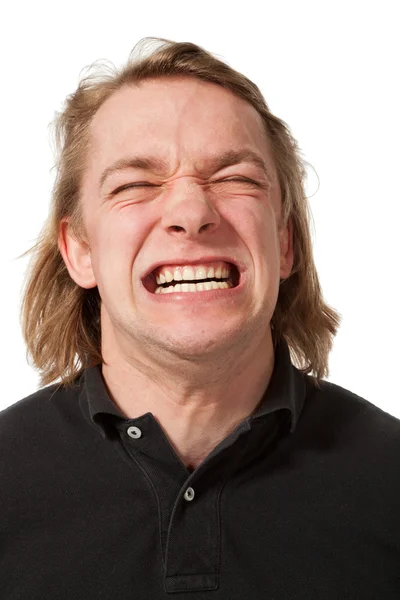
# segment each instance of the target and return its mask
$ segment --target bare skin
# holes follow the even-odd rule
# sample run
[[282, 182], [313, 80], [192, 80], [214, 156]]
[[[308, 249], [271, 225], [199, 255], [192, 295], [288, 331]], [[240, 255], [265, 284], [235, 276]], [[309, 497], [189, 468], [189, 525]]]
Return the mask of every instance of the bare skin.
[[[252, 106], [217, 85], [183, 77], [152, 80], [117, 92], [103, 104], [92, 121], [90, 151], [82, 189], [85, 237], [75, 237], [66, 219], [60, 226], [59, 247], [71, 276], [82, 288], [98, 287], [102, 302], [101, 316], [103, 364], [102, 372], [111, 397], [127, 417], [134, 418], [148, 412], [153, 413], [180, 459], [187, 467], [196, 468], [220, 441], [256, 409], [269, 383], [274, 364], [270, 323], [276, 304], [280, 279], [289, 276], [293, 263], [291, 222], [284, 226], [281, 215], [281, 194], [272, 155], [258, 114]], [[241, 267], [241, 284], [237, 289], [155, 295], [146, 289], [142, 278], [157, 263], [196, 261], [202, 264], [217, 257], [228, 257]], [[137, 155], [161, 157], [165, 163], [163, 172], [134, 167], [110, 173], [101, 187], [100, 180], [105, 169], [120, 159]], [[243, 148], [252, 151], [264, 160], [268, 173], [246, 159], [218, 170], [207, 161], [212, 156]], [[135, 183], [141, 186], [126, 188], [113, 195], [116, 189]]]

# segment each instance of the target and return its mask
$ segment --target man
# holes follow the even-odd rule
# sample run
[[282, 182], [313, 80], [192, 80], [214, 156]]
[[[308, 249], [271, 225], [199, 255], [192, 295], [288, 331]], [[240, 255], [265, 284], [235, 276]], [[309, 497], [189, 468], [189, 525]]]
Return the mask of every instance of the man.
[[196, 45], [160, 40], [160, 46], [141, 59], [132, 58], [119, 72], [84, 79], [55, 122], [60, 152], [51, 214], [35, 247], [23, 301], [23, 327], [28, 349], [46, 387], [1, 412], [2, 504], [0, 575], [2, 599], [153, 599], [175, 594], [181, 598], [307, 599], [398, 598], [400, 592], [399, 421], [351, 392], [326, 381], [328, 355], [340, 318], [323, 300], [313, 260], [306, 199], [303, 186], [304, 164], [288, 127], [270, 111], [256, 85]]

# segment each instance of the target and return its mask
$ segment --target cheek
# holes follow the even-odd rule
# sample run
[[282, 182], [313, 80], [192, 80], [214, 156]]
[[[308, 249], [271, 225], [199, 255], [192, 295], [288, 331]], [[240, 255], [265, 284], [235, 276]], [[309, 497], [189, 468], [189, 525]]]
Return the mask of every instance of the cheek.
[[133, 256], [137, 250], [145, 237], [145, 222], [138, 212], [130, 209], [131, 207], [126, 207], [122, 209], [115, 208], [105, 213], [97, 220], [93, 237], [94, 244], [93, 246], [97, 253], [103, 258], [118, 256], [120, 260], [128, 255]]
[[279, 238], [277, 228], [277, 220], [276, 215], [271, 204], [265, 200], [246, 206], [246, 210], [236, 211], [234, 218], [236, 231], [240, 236], [246, 246], [254, 266], [255, 283], [257, 287], [261, 291], [263, 298], [266, 293], [269, 297], [277, 294], [279, 282], [280, 260]]
[[[137, 220], [126, 218], [126, 215], [108, 215], [103, 219], [98, 221], [92, 229], [91, 241], [92, 265], [100, 294], [104, 300], [107, 295], [115, 297], [115, 292], [118, 288], [120, 294], [125, 290], [131, 289], [133, 264], [143, 242], [143, 232]], [[114, 294], [110, 294], [110, 290], [114, 290]]]
[[271, 205], [264, 197], [255, 201], [239, 205], [233, 206], [226, 218], [231, 222], [235, 230], [243, 240], [251, 252], [265, 256], [275, 255], [278, 247], [277, 227], [275, 214]]

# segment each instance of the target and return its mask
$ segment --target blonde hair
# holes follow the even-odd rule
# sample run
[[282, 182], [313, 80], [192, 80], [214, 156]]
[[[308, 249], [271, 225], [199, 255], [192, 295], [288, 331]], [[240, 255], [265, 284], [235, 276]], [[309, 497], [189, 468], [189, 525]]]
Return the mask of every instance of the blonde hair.
[[290, 276], [281, 282], [276, 307], [271, 321], [274, 344], [282, 337], [287, 341], [294, 364], [319, 387], [321, 379], [328, 375], [328, 358], [340, 321], [339, 313], [324, 302], [313, 257], [310, 230], [311, 213], [305, 193], [306, 163], [286, 123], [271, 113], [258, 87], [245, 76], [199, 46], [191, 43], [177, 43], [161, 38], [145, 38], [136, 45], [124, 66], [118, 69], [113, 65], [92, 65], [87, 75], [81, 79], [75, 92], [67, 97], [62, 112], [56, 114], [53, 124], [57, 149], [57, 174], [53, 190], [50, 212], [36, 243], [24, 255], [33, 253], [27, 272], [21, 307], [21, 322], [28, 355], [40, 373], [40, 385], [47, 385], [57, 380], [66, 385], [72, 384], [83, 369], [102, 362], [100, 316], [100, 298], [97, 287], [89, 290], [79, 287], [71, 278], [59, 250], [58, 237], [61, 219], [68, 216], [78, 236], [84, 233], [81, 211], [80, 189], [88, 146], [91, 121], [101, 105], [118, 89], [150, 78], [176, 76], [188, 76], [217, 84], [250, 103], [261, 115], [270, 144], [281, 188], [283, 221], [292, 220], [294, 263]]

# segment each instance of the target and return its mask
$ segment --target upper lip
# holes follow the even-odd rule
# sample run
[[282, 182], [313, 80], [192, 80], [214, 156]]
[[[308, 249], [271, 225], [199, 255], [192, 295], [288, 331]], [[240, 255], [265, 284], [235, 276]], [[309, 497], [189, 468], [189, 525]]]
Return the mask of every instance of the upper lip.
[[142, 278], [143, 279], [152, 274], [154, 270], [161, 266], [166, 265], [177, 265], [184, 266], [189, 265], [204, 264], [218, 261], [222, 261], [233, 264], [238, 269], [239, 273], [244, 272], [245, 268], [244, 264], [240, 261], [231, 257], [225, 256], [218, 256], [215, 255], [211, 256], [205, 256], [194, 259], [181, 258], [179, 259], [164, 259], [153, 264], [147, 269]]

